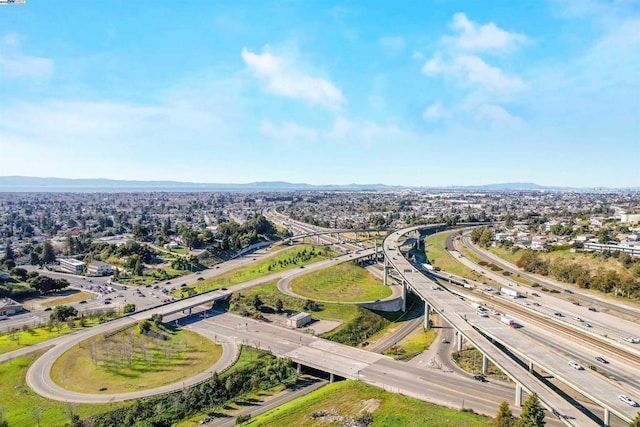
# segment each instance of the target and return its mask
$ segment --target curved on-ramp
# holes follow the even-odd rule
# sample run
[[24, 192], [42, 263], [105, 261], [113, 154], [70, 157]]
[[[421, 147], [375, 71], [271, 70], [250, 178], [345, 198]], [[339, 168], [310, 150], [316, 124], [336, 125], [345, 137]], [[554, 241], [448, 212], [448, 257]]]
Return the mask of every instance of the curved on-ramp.
[[288, 296], [299, 299], [312, 299], [315, 301], [323, 303], [330, 303], [346, 305], [358, 305], [384, 302], [393, 300], [402, 297], [402, 289], [396, 286], [392, 286], [392, 294], [386, 298], [376, 301], [348, 301], [322, 300], [308, 297], [297, 294], [290, 287], [291, 281], [295, 279], [303, 276], [312, 272], [326, 268], [331, 265], [337, 265], [345, 261], [344, 256], [339, 259], [326, 260], [327, 264], [324, 262], [314, 264], [312, 267], [301, 269], [297, 273], [281, 278], [276, 285], [279, 291]]
[[[156, 388], [125, 393], [83, 393], [67, 390], [55, 383], [51, 377], [51, 370], [54, 362], [63, 354], [74, 346], [85, 340], [86, 336], [79, 336], [56, 346], [44, 354], [34, 362], [27, 372], [26, 379], [27, 384], [37, 393], [42, 396], [54, 400], [68, 402], [90, 404], [122, 401], [155, 396], [168, 393], [201, 383], [211, 377], [213, 373], [222, 371], [234, 364], [239, 355], [238, 345], [231, 341], [220, 342], [223, 348], [222, 356], [215, 364], [205, 371], [188, 379]], [[207, 334], [206, 329], [199, 328], [194, 331], [214, 341], [214, 334]]]

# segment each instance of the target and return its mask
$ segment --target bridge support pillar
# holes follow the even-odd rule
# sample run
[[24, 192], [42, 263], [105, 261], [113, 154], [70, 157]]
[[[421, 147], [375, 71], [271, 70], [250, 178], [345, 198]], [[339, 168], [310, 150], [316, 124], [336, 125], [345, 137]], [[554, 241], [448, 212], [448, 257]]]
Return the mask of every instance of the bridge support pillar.
[[462, 335], [458, 330], [457, 335], [457, 350], [458, 352], [462, 351], [463, 337]]
[[486, 355], [484, 354], [483, 353], [482, 364], [482, 374], [484, 375], [488, 374], [488, 359]]
[[523, 393], [522, 386], [518, 383], [516, 383], [515, 396], [515, 406], [517, 407], [521, 407], [522, 405], [522, 401]]
[[533, 373], [534, 371], [534, 364], [531, 360], [529, 363], [529, 365], [528, 369], [530, 373]]
[[192, 313], [192, 308], [189, 308], [188, 311], [188, 312], [189, 317]]
[[428, 330], [431, 328], [430, 315], [431, 308], [429, 304], [425, 302], [424, 324], [423, 326], [424, 330]]
[[330, 374], [329, 382], [332, 383], [334, 382], [334, 375], [335, 374], [331, 373]]
[[301, 375], [302, 367], [300, 363], [297, 363], [297, 367], [296, 371], [298, 376], [300, 376]]
[[406, 311], [407, 293], [407, 284], [404, 280], [402, 283], [402, 311], [404, 312]]
[[384, 261], [383, 269], [384, 271], [384, 276], [383, 280], [384, 286], [388, 286], [388, 273], [389, 265], [388, 260], [385, 256]]
[[603, 427], [609, 427], [610, 425], [610, 412], [608, 408], [604, 408], [603, 425]]

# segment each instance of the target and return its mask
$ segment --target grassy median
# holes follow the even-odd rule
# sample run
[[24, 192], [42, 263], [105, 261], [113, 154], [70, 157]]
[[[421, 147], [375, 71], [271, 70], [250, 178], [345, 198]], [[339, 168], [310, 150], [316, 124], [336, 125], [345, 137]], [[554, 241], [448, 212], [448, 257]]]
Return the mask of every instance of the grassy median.
[[392, 292], [390, 287], [383, 285], [382, 281], [376, 278], [365, 269], [350, 262], [341, 264], [307, 274], [291, 281], [290, 286], [291, 290], [301, 296], [313, 299], [346, 302], [357, 302], [372, 301], [390, 296]]
[[173, 329], [161, 325], [152, 327], [146, 334], [140, 333], [137, 326], [132, 327], [108, 337], [102, 335], [88, 339], [66, 352], [54, 363], [51, 373], [52, 379], [59, 385], [69, 390], [86, 393], [124, 393], [150, 389], [185, 380], [209, 369], [218, 361], [222, 354], [222, 348], [209, 340], [191, 331]]

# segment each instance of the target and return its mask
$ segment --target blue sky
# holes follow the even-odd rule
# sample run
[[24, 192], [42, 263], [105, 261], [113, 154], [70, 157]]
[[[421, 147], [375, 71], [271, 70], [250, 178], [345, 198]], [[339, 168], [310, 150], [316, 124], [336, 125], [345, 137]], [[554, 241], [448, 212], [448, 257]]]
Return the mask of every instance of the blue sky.
[[237, 183], [277, 180], [318, 184], [376, 183], [432, 186], [519, 182], [573, 186], [640, 186], [640, 2], [580, 0], [464, 1], [431, 0], [330, 2], [317, 0], [247, 1], [150, 1], [28, 0], [23, 6], [0, 6], [0, 175], [15, 175]]

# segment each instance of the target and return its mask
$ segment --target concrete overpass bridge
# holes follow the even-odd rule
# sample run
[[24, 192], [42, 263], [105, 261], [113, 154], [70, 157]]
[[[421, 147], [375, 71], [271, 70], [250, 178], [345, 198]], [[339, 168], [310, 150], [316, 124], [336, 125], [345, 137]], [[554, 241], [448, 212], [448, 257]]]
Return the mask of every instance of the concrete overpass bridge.
[[[576, 370], [568, 366], [567, 360], [551, 353], [546, 347], [494, 319], [479, 317], [475, 310], [455, 295], [446, 291], [436, 283], [418, 271], [403, 255], [399, 249], [400, 238], [405, 235], [419, 233], [424, 226], [417, 226], [392, 233], [384, 240], [385, 278], [392, 269], [401, 282], [406, 302], [406, 292], [412, 291], [425, 301], [425, 327], [429, 327], [429, 311], [435, 311], [457, 331], [457, 348], [461, 350], [463, 339], [467, 340], [483, 353], [483, 371], [486, 371], [489, 359], [507, 374], [516, 384], [515, 405], [521, 406], [523, 390], [530, 393], [536, 392], [543, 404], [555, 413], [560, 414], [563, 421], [568, 425], [582, 426], [595, 425], [609, 425], [610, 411], [628, 422], [636, 415], [634, 409], [620, 402], [616, 396], [625, 392], [597, 375], [590, 372]], [[543, 383], [534, 371], [534, 365], [542, 368], [604, 408], [603, 420], [599, 420], [594, 414], [587, 415], [560, 396], [547, 384]], [[524, 366], [496, 345], [496, 341], [525, 361]]]

